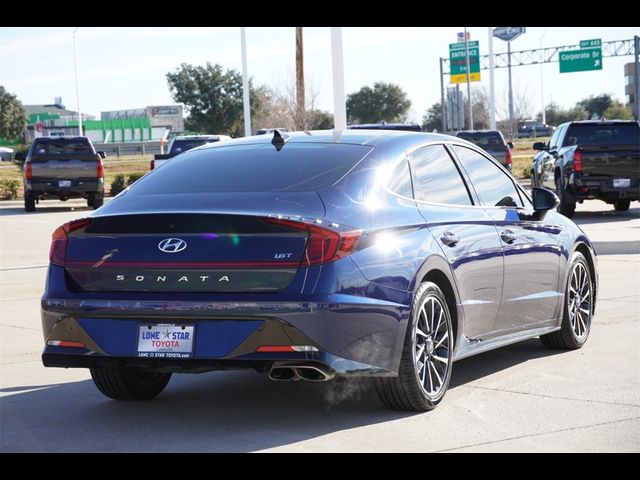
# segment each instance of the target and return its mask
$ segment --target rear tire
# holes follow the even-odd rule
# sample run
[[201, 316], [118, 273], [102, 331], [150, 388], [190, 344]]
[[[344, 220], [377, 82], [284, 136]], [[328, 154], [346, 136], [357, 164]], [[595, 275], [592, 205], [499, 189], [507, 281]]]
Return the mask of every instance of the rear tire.
[[593, 285], [588, 264], [583, 254], [575, 252], [572, 257], [564, 297], [563, 317], [560, 330], [539, 337], [541, 341], [546, 347], [553, 349], [579, 349], [586, 343], [589, 335], [593, 312]]
[[559, 178], [556, 178], [556, 192], [560, 200], [557, 211], [563, 215], [568, 218], [574, 217], [576, 205], [575, 200], [572, 199], [568, 193], [563, 187]]
[[630, 205], [630, 200], [626, 199], [622, 199], [614, 202], [614, 209], [617, 211], [626, 211], [629, 209]]
[[24, 199], [25, 211], [28, 212], [32, 212], [36, 210], [36, 202], [35, 198], [29, 195], [25, 195]]
[[419, 287], [414, 297], [410, 318], [397, 377], [375, 378], [374, 382], [377, 395], [385, 406], [398, 410], [426, 411], [434, 409], [445, 395], [451, 377], [453, 354], [453, 335], [451, 319], [445, 296], [437, 285], [431, 282], [424, 282]]
[[95, 195], [92, 200], [92, 202], [90, 206], [94, 208], [92, 209], [97, 209], [103, 205], [104, 198], [103, 195]]
[[132, 367], [117, 367], [113, 368], [101, 367], [90, 368], [91, 375], [95, 385], [105, 396], [118, 400], [148, 400], [156, 397], [164, 390], [171, 377], [171, 373], [158, 372]]

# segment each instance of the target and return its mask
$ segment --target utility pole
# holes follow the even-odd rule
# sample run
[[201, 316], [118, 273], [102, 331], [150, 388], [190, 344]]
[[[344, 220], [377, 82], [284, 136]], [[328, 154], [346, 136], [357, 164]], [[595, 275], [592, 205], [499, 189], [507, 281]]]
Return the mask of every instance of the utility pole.
[[303, 27], [296, 27], [296, 97], [297, 101], [296, 110], [296, 129], [301, 130], [306, 130], [307, 128], [305, 116], [305, 98], [304, 75], [303, 44]]
[[333, 76], [333, 89], [334, 111], [334, 128], [337, 130], [345, 130], [347, 125], [346, 118], [346, 107], [344, 83], [344, 70], [342, 40], [342, 31], [341, 27], [331, 27], [332, 70]]
[[244, 122], [245, 136], [251, 136], [252, 132], [251, 127], [250, 100], [249, 84], [248, 79], [247, 63], [246, 44], [245, 27], [241, 27], [241, 45], [242, 57], [243, 79], [243, 102]]
[[473, 113], [472, 108], [471, 90], [470, 83], [470, 69], [469, 52], [468, 43], [467, 30], [465, 26], [464, 31], [465, 44], [466, 60], [466, 73], [467, 89], [469, 108], [470, 130], [474, 129]]
[[493, 43], [493, 31], [492, 27], [488, 27], [489, 59], [490, 93], [489, 91], [490, 99], [490, 126], [491, 130], [496, 130], [496, 120], [495, 97], [495, 91], [494, 68]]
[[77, 103], [78, 125], [78, 135], [83, 136], [82, 116], [81, 111], [80, 104], [79, 87], [78, 72], [77, 51], [77, 47], [76, 34], [80, 27], [76, 27], [73, 31], [74, 56], [75, 72], [76, 96]]

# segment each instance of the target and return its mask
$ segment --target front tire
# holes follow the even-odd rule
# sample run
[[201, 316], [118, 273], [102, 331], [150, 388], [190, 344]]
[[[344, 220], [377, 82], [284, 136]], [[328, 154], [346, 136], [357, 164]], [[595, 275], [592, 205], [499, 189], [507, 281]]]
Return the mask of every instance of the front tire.
[[617, 211], [626, 211], [629, 209], [630, 205], [630, 200], [626, 199], [622, 199], [614, 202], [614, 209]]
[[171, 378], [171, 373], [158, 372], [132, 367], [117, 367], [113, 368], [101, 367], [90, 368], [91, 375], [95, 385], [105, 396], [118, 400], [146, 400], [154, 398], [162, 392]]
[[398, 410], [428, 411], [434, 409], [445, 395], [451, 375], [453, 356], [453, 334], [451, 318], [445, 296], [437, 285], [431, 282], [423, 282], [415, 293], [411, 313], [411, 317], [407, 330], [399, 369], [397, 377], [376, 378], [374, 383], [378, 397], [385, 406]]
[[577, 349], [582, 347], [586, 342], [589, 336], [593, 311], [593, 284], [588, 264], [584, 255], [579, 252], [575, 252], [572, 257], [564, 298], [563, 318], [560, 330], [539, 337], [545, 346], [552, 349]]

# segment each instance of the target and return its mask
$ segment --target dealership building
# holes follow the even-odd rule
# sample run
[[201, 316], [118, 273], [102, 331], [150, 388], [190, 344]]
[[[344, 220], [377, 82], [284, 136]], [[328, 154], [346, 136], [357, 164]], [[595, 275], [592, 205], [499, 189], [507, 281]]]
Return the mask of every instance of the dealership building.
[[[93, 143], [115, 143], [149, 141], [166, 139], [170, 132], [178, 133], [184, 131], [183, 105], [161, 105], [135, 109], [101, 112], [101, 120], [96, 120], [94, 116], [82, 114], [83, 126], [83, 132]], [[53, 104], [35, 105], [24, 105], [29, 115], [27, 128], [25, 132], [25, 140], [29, 141], [42, 136], [77, 135], [78, 131], [78, 112], [66, 109], [61, 98], [57, 97]]]

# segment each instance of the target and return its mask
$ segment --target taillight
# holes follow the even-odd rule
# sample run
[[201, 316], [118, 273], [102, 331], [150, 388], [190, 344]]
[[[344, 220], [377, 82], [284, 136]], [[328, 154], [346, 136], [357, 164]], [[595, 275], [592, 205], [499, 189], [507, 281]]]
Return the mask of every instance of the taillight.
[[151, 160], [150, 163], [150, 170], [153, 170], [155, 167], [155, 160]]
[[512, 156], [511, 151], [508, 147], [506, 153], [506, 163], [510, 168], [512, 164]]
[[582, 151], [580, 150], [575, 150], [573, 156], [573, 168], [574, 172], [582, 172]]
[[26, 180], [31, 181], [32, 179], [32, 163], [30, 162], [26, 162], [25, 169], [25, 178]]
[[97, 168], [97, 178], [104, 178], [104, 168], [102, 160], [99, 159], [98, 161]]
[[291, 220], [271, 218], [263, 219], [268, 223], [288, 227], [296, 230], [307, 231], [309, 234], [306, 247], [301, 264], [303, 267], [323, 264], [335, 261], [350, 254], [355, 250], [362, 233], [361, 230], [345, 232], [339, 232], [315, 225]]
[[70, 233], [85, 227], [91, 223], [91, 219], [85, 218], [66, 223], [59, 227], [53, 232], [49, 258], [52, 264], [64, 267], [65, 263], [68, 235]]

